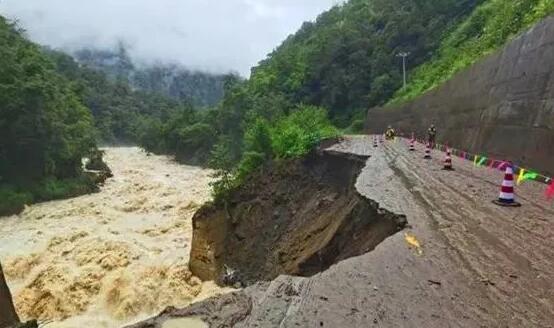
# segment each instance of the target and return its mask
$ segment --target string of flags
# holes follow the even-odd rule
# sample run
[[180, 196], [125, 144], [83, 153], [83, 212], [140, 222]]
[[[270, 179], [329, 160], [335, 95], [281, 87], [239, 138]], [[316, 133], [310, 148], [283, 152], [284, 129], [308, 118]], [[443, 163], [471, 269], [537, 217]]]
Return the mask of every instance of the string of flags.
[[[448, 152], [465, 160], [472, 160], [475, 167], [486, 167], [503, 171], [509, 166], [511, 166], [513, 170], [517, 175], [516, 184], [520, 185], [527, 180], [541, 182], [548, 184], [544, 194], [547, 200], [550, 201], [554, 200], [554, 179], [538, 173], [532, 170], [527, 169], [514, 164], [508, 161], [494, 159], [483, 155], [473, 154], [444, 145], [436, 143], [434, 148]], [[412, 139], [408, 139], [408, 143], [411, 144], [416, 141], [422, 144], [428, 144], [424, 141], [416, 138], [412, 135]]]

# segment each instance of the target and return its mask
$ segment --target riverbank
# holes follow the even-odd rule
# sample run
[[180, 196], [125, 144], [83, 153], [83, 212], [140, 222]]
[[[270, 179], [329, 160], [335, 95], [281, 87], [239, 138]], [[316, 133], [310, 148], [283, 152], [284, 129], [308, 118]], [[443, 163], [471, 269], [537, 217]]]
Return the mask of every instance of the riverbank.
[[111, 328], [130, 323], [158, 312], [169, 305], [184, 306], [196, 300], [226, 292], [211, 282], [202, 282], [190, 273], [188, 265], [192, 233], [191, 218], [199, 206], [210, 199], [211, 171], [179, 164], [165, 156], [149, 156], [136, 147], [106, 148], [106, 160], [114, 174], [97, 193], [70, 199], [32, 205], [18, 215], [0, 219], [0, 254], [8, 283], [14, 295], [16, 308], [22, 319], [37, 318], [42, 322], [54, 320], [48, 327], [74, 328], [86, 326]]
[[20, 184], [16, 185], [10, 184], [0, 184], [0, 216], [5, 216], [20, 213], [26, 207], [24, 205], [53, 200], [65, 199], [82, 195], [98, 191], [98, 187], [95, 183], [93, 179], [85, 175], [78, 178], [61, 180], [54, 178], [45, 179], [41, 181], [30, 184]]
[[[415, 152], [410, 152], [403, 138], [396, 142], [386, 141], [373, 146], [373, 136], [351, 136], [325, 151], [341, 165], [333, 165], [331, 158], [321, 158], [318, 165], [303, 165], [302, 176], [296, 176], [297, 166], [287, 165], [281, 173], [268, 171], [263, 176], [249, 178], [250, 186], [236, 192], [224, 211], [207, 207], [194, 216], [195, 238], [201, 238], [199, 246], [211, 244], [216, 256], [192, 259], [204, 265], [196, 268], [199, 273], [220, 273], [218, 268], [224, 265], [226, 276], [247, 285], [244, 289], [180, 309], [169, 308], [157, 316], [129, 327], [138, 328], [163, 328], [174, 319], [190, 318], [202, 320], [212, 328], [235, 327], [340, 327], [344, 328], [365, 327], [550, 327], [554, 319], [552, 288], [554, 279], [551, 268], [554, 255], [554, 209], [544, 196], [544, 184], [528, 181], [516, 186], [516, 196], [522, 207], [508, 208], [494, 205], [505, 173], [456, 157], [452, 158], [455, 171], [442, 170], [445, 153], [432, 149], [432, 159], [423, 159], [424, 146], [417, 144]], [[388, 213], [406, 217], [407, 224], [402, 231], [395, 233], [381, 229]], [[359, 172], [356, 165], [349, 166], [344, 158], [367, 157]], [[206, 229], [214, 219], [224, 223], [220, 217], [226, 215], [227, 223], [221, 229]], [[371, 247], [359, 247], [371, 241], [371, 237], [377, 237]], [[260, 196], [248, 190], [261, 190]], [[256, 239], [255, 249], [250, 243]], [[338, 230], [332, 225], [343, 225]], [[305, 257], [308, 252], [316, 256]]]

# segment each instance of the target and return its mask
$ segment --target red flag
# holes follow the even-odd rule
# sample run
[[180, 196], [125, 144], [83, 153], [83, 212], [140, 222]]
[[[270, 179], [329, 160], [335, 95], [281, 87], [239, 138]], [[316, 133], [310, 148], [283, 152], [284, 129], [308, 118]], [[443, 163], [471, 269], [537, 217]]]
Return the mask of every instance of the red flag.
[[549, 201], [553, 199], [554, 199], [554, 181], [551, 181], [550, 184], [545, 193], [545, 195]]

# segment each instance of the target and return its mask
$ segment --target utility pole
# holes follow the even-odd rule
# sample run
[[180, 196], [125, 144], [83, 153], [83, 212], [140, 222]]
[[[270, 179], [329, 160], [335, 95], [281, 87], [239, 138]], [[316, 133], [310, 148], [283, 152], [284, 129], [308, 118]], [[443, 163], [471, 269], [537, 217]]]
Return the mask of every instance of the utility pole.
[[403, 88], [406, 88], [407, 83], [406, 76], [406, 59], [410, 54], [410, 52], [402, 52], [396, 55], [398, 57], [402, 57], [403, 63]]

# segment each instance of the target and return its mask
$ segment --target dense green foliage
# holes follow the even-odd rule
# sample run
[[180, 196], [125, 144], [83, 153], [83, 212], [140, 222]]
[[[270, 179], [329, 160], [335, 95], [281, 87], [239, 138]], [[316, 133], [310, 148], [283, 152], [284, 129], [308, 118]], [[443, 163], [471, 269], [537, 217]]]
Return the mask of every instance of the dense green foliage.
[[150, 120], [167, 121], [173, 118], [173, 113], [186, 109], [190, 110], [191, 105], [159, 94], [134, 89], [125, 79], [112, 79], [105, 71], [80, 66], [74, 58], [62, 52], [48, 50], [49, 55], [56, 65], [57, 71], [72, 82], [73, 87], [78, 93], [84, 104], [91, 110], [98, 133], [98, 139], [103, 142], [113, 143], [118, 142], [135, 143], [140, 135], [142, 130], [151, 128], [142, 124], [145, 118]]
[[337, 136], [338, 132], [331, 124], [324, 109], [311, 106], [306, 106], [277, 121], [275, 125], [271, 130], [271, 146], [276, 157], [283, 158], [298, 157], [307, 153], [323, 139]]
[[95, 145], [92, 117], [68, 81], [55, 72], [55, 66], [41, 51], [39, 47], [25, 39], [15, 25], [9, 23], [0, 16], [0, 197], [0, 212], [19, 207], [25, 202], [35, 199], [50, 199], [64, 196], [68, 191], [88, 187], [88, 183], [82, 181], [81, 160]]
[[[155, 120], [147, 124], [141, 143], [154, 151], [169, 151], [198, 162], [208, 161], [218, 172], [220, 179], [214, 186], [217, 195], [224, 195], [229, 189], [238, 184], [253, 170], [263, 166], [268, 160], [301, 156], [320, 140], [337, 133], [330, 123], [353, 133], [362, 130], [366, 109], [387, 103], [396, 95], [400, 99], [417, 95], [443, 82], [455, 72], [502, 45], [512, 36], [552, 11], [552, 2], [544, 0], [351, 0], [320, 15], [315, 22], [304, 24], [298, 32], [288, 38], [252, 70], [251, 78], [247, 81], [231, 78], [226, 81], [223, 101], [216, 107], [201, 114], [191, 112], [170, 121]], [[414, 74], [407, 89], [401, 90], [402, 78], [401, 59], [396, 56], [400, 52], [409, 52], [408, 66]]]
[[[334, 125], [349, 132], [361, 131], [367, 108], [413, 98], [439, 85], [461, 70], [504, 44], [512, 37], [533, 23], [554, 12], [554, 1], [546, 0], [350, 0], [321, 14], [315, 22], [304, 23], [298, 32], [288, 38], [253, 69], [249, 81], [234, 75], [215, 75], [193, 72], [174, 65], [154, 65], [139, 68], [132, 62], [123, 45], [115, 51], [84, 50], [77, 53], [77, 60], [66, 54], [49, 50], [47, 58], [38, 47], [21, 38], [21, 33], [4, 21], [0, 21], [0, 167], [0, 199], [10, 199], [9, 203], [20, 204], [33, 199], [48, 199], [80, 189], [80, 158], [94, 143], [94, 131], [102, 142], [123, 142], [138, 143], [150, 152], [175, 154], [178, 159], [196, 164], [207, 164], [216, 169], [219, 179], [214, 185], [215, 196], [223, 196], [235, 186], [240, 185], [253, 170], [262, 169], [267, 162], [303, 156], [321, 140], [339, 134]], [[402, 68], [398, 52], [408, 52], [409, 85], [402, 90]]]
[[341, 127], [349, 126], [355, 118], [360, 119], [367, 108], [387, 102], [402, 83], [401, 59], [396, 56], [401, 51], [410, 52], [409, 62], [411, 66], [420, 65], [430, 58], [439, 45], [443, 34], [465, 18], [480, 1], [472, 0], [350, 0], [345, 4], [334, 8], [320, 15], [315, 23], [305, 23], [299, 31], [289, 38], [254, 69], [250, 82], [252, 93], [259, 95], [275, 95], [290, 103], [306, 103], [327, 108], [334, 123]]
[[131, 83], [135, 87], [143, 91], [165, 95], [173, 99], [192, 103], [195, 107], [206, 107], [216, 105], [223, 97], [223, 75], [217, 75], [185, 69], [177, 65], [159, 65], [148, 66], [136, 71], [132, 77]]
[[149, 94], [156, 94], [167, 97], [177, 101], [190, 103], [197, 107], [214, 106], [223, 98], [223, 85], [224, 75], [209, 74], [204, 72], [192, 71], [175, 64], [148, 64], [138, 65], [133, 62], [123, 44], [119, 44], [116, 50], [107, 50], [85, 49], [76, 52], [75, 57], [79, 63], [88, 68], [103, 72], [108, 79], [127, 82], [131, 87]]
[[393, 102], [405, 101], [418, 96], [434, 88], [448, 80], [457, 72], [471, 65], [484, 56], [494, 51], [506, 43], [509, 39], [548, 15], [554, 13], [554, 0], [488, 0], [473, 11], [471, 15], [446, 36], [435, 56], [429, 61], [420, 66], [415, 70], [408, 86], [405, 90], [399, 90]]
[[305, 23], [297, 33], [289, 38], [256, 67], [247, 82], [230, 76], [225, 82], [223, 101], [213, 109], [199, 114], [191, 112], [168, 121], [150, 120], [141, 139], [144, 146], [153, 151], [168, 151], [195, 162], [208, 161], [210, 165], [218, 170], [219, 180], [214, 186], [215, 194], [221, 195], [242, 181], [251, 171], [261, 167], [269, 160], [296, 157], [306, 154], [321, 139], [339, 134], [333, 125], [360, 130], [366, 107], [384, 103], [394, 94], [400, 83], [399, 59], [395, 55], [400, 51], [410, 51], [412, 64], [423, 63], [440, 44], [441, 34], [469, 14], [480, 1], [474, 0], [392, 0], [352, 0], [322, 14], [315, 23]]
[[233, 158], [233, 142], [227, 137], [215, 145], [211, 158], [211, 166], [217, 169], [219, 180], [213, 184], [216, 201], [224, 198], [230, 190], [239, 185], [256, 169], [263, 167], [268, 161], [300, 157], [306, 154], [323, 139], [334, 137], [339, 135], [338, 131], [331, 123], [327, 116], [327, 112], [322, 108], [301, 105], [288, 115], [283, 115], [272, 124], [260, 116], [249, 123], [247, 128], [244, 132], [240, 158], [237, 163]]
[[45, 178], [34, 182], [30, 182], [23, 184], [0, 184], [0, 215], [18, 213], [24, 208], [24, 204], [29, 204], [37, 202], [77, 196], [92, 192], [98, 188], [91, 179], [83, 175], [75, 178], [70, 178], [60, 179], [53, 177]]

